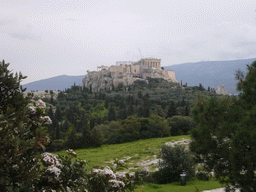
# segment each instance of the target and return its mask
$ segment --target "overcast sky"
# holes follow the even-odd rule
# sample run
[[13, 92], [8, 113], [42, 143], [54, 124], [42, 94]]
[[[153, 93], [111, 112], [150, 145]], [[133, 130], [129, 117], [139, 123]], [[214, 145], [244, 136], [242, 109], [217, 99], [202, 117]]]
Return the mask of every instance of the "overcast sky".
[[9, 66], [15, 72], [20, 71], [28, 77], [22, 84], [59, 75], [85, 75], [87, 70], [97, 70], [98, 65], [111, 65], [118, 61], [130, 60], [135, 61], [143, 57], [154, 57], [162, 59], [162, 66], [166, 66], [188, 62], [256, 58], [256, 0], [151, 0], [42, 0], [0, 0], [0, 59], [12, 64]]

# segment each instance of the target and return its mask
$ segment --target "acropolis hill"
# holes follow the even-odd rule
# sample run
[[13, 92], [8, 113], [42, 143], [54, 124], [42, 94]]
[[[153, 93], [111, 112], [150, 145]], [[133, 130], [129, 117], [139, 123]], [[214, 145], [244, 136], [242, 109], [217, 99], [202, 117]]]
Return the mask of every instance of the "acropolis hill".
[[138, 80], [147, 82], [147, 77], [154, 78], [162, 78], [169, 81], [176, 82], [175, 73], [176, 72], [172, 71], [166, 70], [161, 67], [161, 59], [153, 58], [144, 58], [137, 62], [127, 61], [120, 61], [116, 62], [116, 65], [106, 66], [102, 65], [97, 67], [97, 71], [87, 71], [87, 74], [82, 81], [83, 85], [87, 86], [91, 84], [93, 88], [102, 87], [100, 88], [112, 87], [113, 84], [116, 88], [120, 84], [127, 85], [131, 85]]

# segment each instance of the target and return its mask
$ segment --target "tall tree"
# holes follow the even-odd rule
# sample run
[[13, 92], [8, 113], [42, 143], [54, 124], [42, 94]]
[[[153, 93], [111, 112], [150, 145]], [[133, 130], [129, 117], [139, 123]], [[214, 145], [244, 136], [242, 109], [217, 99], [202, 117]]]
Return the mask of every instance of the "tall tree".
[[222, 182], [232, 186], [236, 186], [241, 189], [241, 191], [251, 192], [256, 191], [256, 139], [255, 141], [256, 133], [256, 61], [246, 68], [248, 71], [245, 77], [241, 72], [237, 74], [238, 84], [238, 88], [241, 92], [238, 99], [229, 97], [219, 100], [213, 97], [207, 100], [200, 98], [193, 109], [192, 112], [193, 119], [197, 126], [192, 132], [192, 141], [190, 145], [191, 150], [195, 153], [198, 161], [203, 162], [206, 170], [210, 171], [214, 170], [215, 174]]
[[47, 139], [44, 127], [44, 119], [42, 119], [44, 105], [40, 104], [40, 108], [33, 105], [31, 100], [32, 98], [31, 93], [24, 97], [25, 88], [24, 90], [20, 85], [21, 81], [26, 78], [21, 73], [14, 75], [8, 68], [9, 65], [4, 62], [0, 62], [0, 135], [0, 149], [1, 153], [0, 160], [0, 187], [1, 191], [33, 191], [32, 184], [39, 179], [40, 174], [39, 173], [40, 167], [38, 155], [42, 152], [41, 145], [44, 149], [43, 142], [48, 142]]
[[62, 115], [61, 110], [59, 106], [57, 106], [55, 113], [55, 118], [59, 121], [61, 121], [62, 117]]
[[177, 114], [177, 110], [174, 102], [172, 101], [170, 101], [169, 106], [166, 117], [167, 118], [175, 116]]
[[127, 111], [127, 115], [129, 116], [133, 115], [134, 111], [133, 105], [131, 104], [130, 104]]
[[115, 110], [113, 106], [113, 104], [111, 104], [109, 108], [108, 115], [108, 121], [116, 120]]

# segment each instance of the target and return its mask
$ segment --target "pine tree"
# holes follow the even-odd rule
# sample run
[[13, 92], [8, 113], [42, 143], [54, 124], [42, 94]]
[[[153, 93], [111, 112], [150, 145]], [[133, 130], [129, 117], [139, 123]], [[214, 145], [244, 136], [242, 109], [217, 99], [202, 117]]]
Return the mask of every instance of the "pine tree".
[[55, 117], [54, 116], [53, 111], [51, 105], [48, 111], [48, 114], [51, 119]]
[[143, 96], [141, 91], [138, 91], [138, 98], [142, 98], [142, 96]]
[[189, 116], [189, 110], [188, 106], [185, 106], [185, 116]]
[[141, 105], [138, 110], [138, 117], [143, 117], [143, 107]]
[[116, 117], [114, 108], [112, 104], [111, 103], [108, 113], [108, 121], [116, 120]]
[[59, 121], [61, 121], [62, 117], [61, 110], [59, 106], [57, 106], [57, 108], [55, 112], [55, 118]]
[[92, 85], [90, 83], [89, 92], [91, 95], [92, 93]]
[[169, 107], [167, 113], [166, 118], [172, 117], [176, 115], [177, 113], [176, 107], [173, 101], [170, 101]]
[[127, 111], [127, 115], [129, 116], [133, 115], [134, 111], [133, 105], [131, 104], [130, 104]]

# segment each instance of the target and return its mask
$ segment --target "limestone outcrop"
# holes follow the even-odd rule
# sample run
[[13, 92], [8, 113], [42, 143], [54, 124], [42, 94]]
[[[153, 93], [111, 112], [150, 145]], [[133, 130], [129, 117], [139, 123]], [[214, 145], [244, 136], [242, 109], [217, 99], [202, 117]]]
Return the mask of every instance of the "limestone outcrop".
[[86, 86], [92, 85], [93, 88], [110, 88], [113, 84], [116, 88], [121, 82], [124, 85], [131, 85], [138, 80], [147, 82], [147, 77], [154, 78], [162, 78], [169, 81], [176, 82], [175, 73], [176, 72], [172, 71], [166, 70], [161, 67], [161, 59], [151, 58], [146, 58], [138, 61], [139, 62], [125, 61], [120, 61], [116, 62], [116, 65], [106, 66], [102, 65], [97, 67], [97, 71], [87, 71], [87, 74], [82, 81], [83, 85]]

